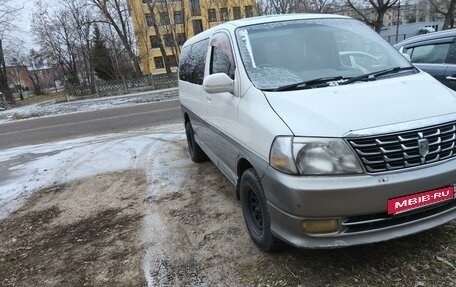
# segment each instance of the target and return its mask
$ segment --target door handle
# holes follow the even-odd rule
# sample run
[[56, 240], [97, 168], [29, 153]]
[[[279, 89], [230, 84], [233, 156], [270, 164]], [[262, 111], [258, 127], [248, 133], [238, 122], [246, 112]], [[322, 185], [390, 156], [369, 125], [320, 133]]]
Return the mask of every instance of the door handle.
[[456, 77], [451, 76], [447, 76], [446, 79], [446, 80], [455, 81], [456, 81]]

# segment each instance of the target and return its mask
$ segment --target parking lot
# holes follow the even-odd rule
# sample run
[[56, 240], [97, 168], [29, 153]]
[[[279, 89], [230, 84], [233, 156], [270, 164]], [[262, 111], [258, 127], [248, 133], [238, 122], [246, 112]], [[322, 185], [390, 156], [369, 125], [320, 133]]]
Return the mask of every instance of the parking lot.
[[15, 185], [37, 187], [39, 191], [22, 193], [13, 203], [1, 205], [2, 209], [11, 211], [0, 224], [0, 285], [5, 286], [258, 286], [452, 286], [456, 283], [456, 246], [456, 223], [451, 223], [420, 234], [384, 243], [332, 250], [301, 250], [289, 247], [277, 253], [267, 254], [258, 250], [250, 239], [244, 224], [239, 202], [235, 199], [233, 187], [212, 163], [195, 164], [189, 160], [183, 128], [181, 123], [142, 130], [37, 146], [31, 146], [1, 151], [0, 162], [9, 179], [3, 180], [2, 186], [13, 194]]

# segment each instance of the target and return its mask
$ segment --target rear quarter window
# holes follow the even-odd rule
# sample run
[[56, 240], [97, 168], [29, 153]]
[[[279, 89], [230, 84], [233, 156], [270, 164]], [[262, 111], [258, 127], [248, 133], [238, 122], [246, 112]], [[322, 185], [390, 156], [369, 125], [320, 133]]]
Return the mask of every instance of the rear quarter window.
[[180, 80], [188, 82], [195, 84], [202, 85], [204, 78], [204, 73], [209, 43], [209, 39], [205, 39], [183, 48], [180, 61], [179, 78]]

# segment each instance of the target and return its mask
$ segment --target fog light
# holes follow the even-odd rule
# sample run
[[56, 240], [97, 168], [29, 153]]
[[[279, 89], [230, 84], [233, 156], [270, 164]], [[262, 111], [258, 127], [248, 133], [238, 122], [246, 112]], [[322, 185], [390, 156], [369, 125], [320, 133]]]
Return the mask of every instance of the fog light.
[[302, 229], [305, 233], [312, 234], [334, 233], [338, 231], [338, 220], [336, 219], [325, 219], [321, 220], [303, 220], [302, 223]]

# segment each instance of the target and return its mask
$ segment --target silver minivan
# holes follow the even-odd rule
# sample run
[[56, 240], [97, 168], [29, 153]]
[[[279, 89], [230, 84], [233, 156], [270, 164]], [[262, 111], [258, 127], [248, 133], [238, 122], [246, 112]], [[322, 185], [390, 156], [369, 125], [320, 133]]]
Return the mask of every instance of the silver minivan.
[[419, 70], [370, 28], [354, 19], [333, 15], [302, 15], [296, 14], [251, 18], [227, 22], [196, 35], [184, 44], [180, 58], [179, 75], [179, 91], [190, 155], [193, 161], [200, 162], [209, 158], [235, 186], [249, 234], [258, 247], [266, 251], [274, 250], [283, 242], [306, 248], [329, 248], [377, 242], [412, 234], [443, 224], [456, 218], [456, 202], [454, 198], [454, 188], [456, 181], [456, 94], [426, 73]]

